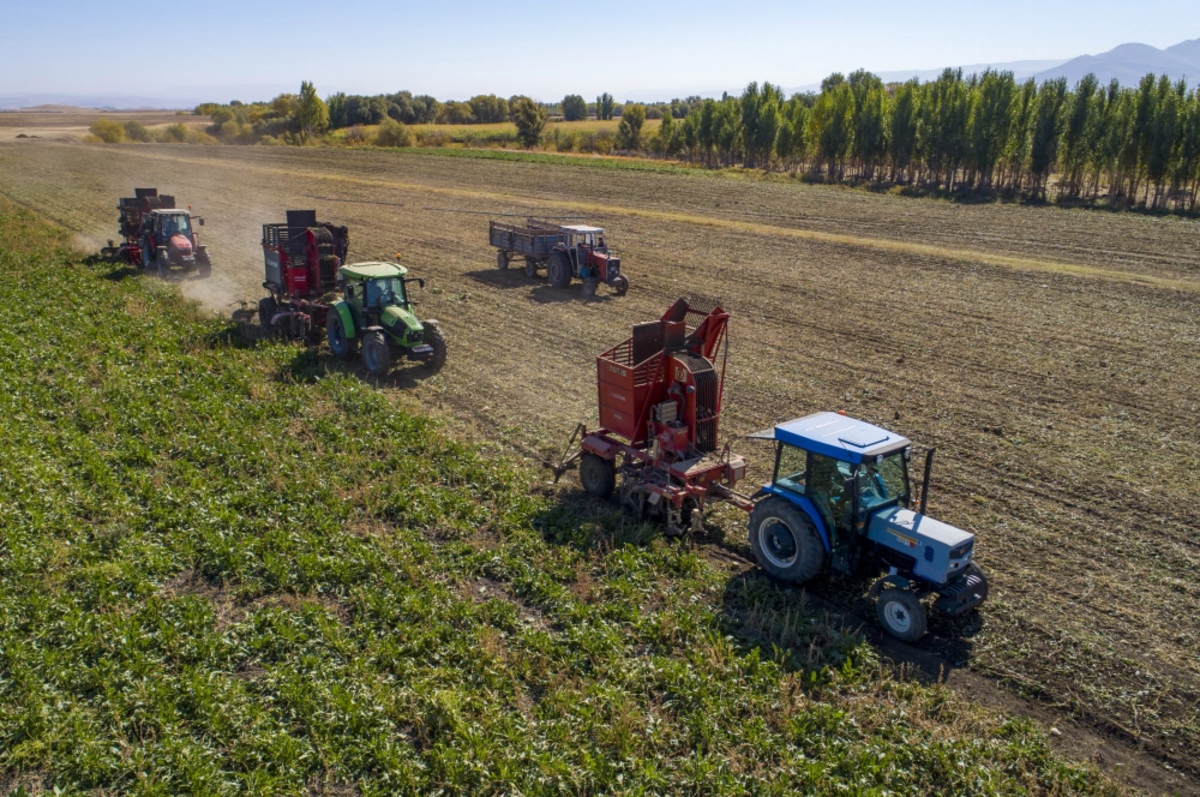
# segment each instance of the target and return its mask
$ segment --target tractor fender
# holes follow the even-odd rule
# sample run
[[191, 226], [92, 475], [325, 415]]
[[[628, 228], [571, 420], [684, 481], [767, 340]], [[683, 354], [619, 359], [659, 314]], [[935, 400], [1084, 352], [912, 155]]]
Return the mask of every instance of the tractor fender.
[[589, 435], [583, 439], [580, 445], [582, 450], [596, 455], [607, 461], [611, 461], [615, 459], [617, 454], [618, 446], [602, 437], [595, 435]]
[[873, 584], [868, 593], [868, 598], [872, 600], [877, 599], [885, 585], [890, 584], [906, 589], [910, 588], [912, 582], [903, 576], [895, 573], [891, 573], [880, 578]]
[[440, 326], [440, 321], [437, 319], [429, 318], [421, 322], [423, 326], [431, 326], [436, 327]]
[[352, 314], [348, 305], [343, 299], [333, 303], [333, 307], [336, 311], [341, 319], [343, 328], [348, 339], [356, 337], [356, 332]]
[[823, 518], [813, 502], [807, 497], [783, 490], [772, 485], [764, 485], [760, 491], [755, 495], [756, 501], [760, 496], [764, 497], [768, 495], [779, 497], [797, 506], [807, 514], [815, 526], [826, 552], [831, 552], [829, 533]]

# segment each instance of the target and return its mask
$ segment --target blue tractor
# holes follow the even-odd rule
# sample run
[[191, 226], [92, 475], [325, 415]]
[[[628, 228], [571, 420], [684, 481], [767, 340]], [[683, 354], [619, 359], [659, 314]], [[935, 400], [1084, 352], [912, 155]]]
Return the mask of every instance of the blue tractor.
[[910, 440], [886, 429], [833, 412], [822, 412], [783, 423], [749, 437], [776, 441], [774, 478], [755, 495], [749, 522], [749, 538], [759, 565], [778, 578], [804, 585], [822, 574], [852, 575], [885, 573], [868, 593], [877, 600], [877, 614], [886, 631], [903, 641], [915, 641], [924, 635], [928, 619], [921, 597], [937, 595], [937, 609], [953, 617], [984, 603], [989, 585], [981, 569], [972, 560], [974, 535], [924, 515], [933, 451], [927, 452], [919, 512], [911, 509], [913, 494], [909, 471], [912, 449]]

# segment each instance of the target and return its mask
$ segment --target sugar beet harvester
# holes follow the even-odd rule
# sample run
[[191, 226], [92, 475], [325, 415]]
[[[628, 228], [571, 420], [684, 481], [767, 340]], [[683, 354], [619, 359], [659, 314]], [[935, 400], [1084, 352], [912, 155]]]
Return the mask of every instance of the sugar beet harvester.
[[600, 427], [593, 430], [578, 426], [568, 445], [568, 451], [578, 438], [579, 448], [552, 466], [557, 478], [578, 460], [582, 485], [591, 494], [605, 499], [614, 493], [617, 473], [621, 473], [620, 497], [645, 519], [661, 518], [672, 536], [701, 527], [703, 510], [709, 498], [731, 502], [747, 510], [753, 507], [750, 498], [733, 492], [734, 485], [745, 475], [745, 460], [717, 444], [724, 379], [724, 342], [729, 315], [719, 306], [702, 308], [679, 298], [658, 321], [635, 325], [631, 337], [597, 357]]
[[147, 272], [154, 270], [160, 278], [167, 279], [173, 267], [180, 267], [187, 271], [196, 270], [201, 277], [207, 277], [211, 272], [211, 259], [206, 246], [200, 245], [192, 223], [194, 219], [200, 227], [204, 225], [204, 218], [192, 216], [189, 209], [176, 208], [174, 196], [159, 195], [157, 188], [136, 188], [134, 197], [121, 198], [117, 207], [119, 214], [119, 231], [124, 241], [118, 246], [111, 239], [101, 252], [103, 256], [122, 260], [135, 268], [142, 268]]
[[317, 221], [315, 210], [288, 210], [286, 223], [264, 224], [262, 241], [265, 271], [263, 286], [270, 294], [259, 301], [259, 323], [265, 331], [297, 338], [314, 336], [318, 329], [324, 327], [331, 304], [330, 294], [336, 290], [339, 270], [345, 260], [349, 244], [347, 227]]
[[665, 519], [670, 535], [700, 528], [707, 499], [721, 500], [749, 512], [749, 540], [758, 564], [776, 577], [802, 585], [824, 574], [879, 577], [868, 593], [877, 599], [877, 615], [888, 633], [911, 642], [925, 634], [927, 620], [922, 598], [936, 594], [938, 610], [949, 615], [959, 615], [983, 603], [989, 593], [985, 575], [972, 560], [975, 535], [925, 516], [933, 450], [927, 453], [920, 512], [910, 509], [913, 492], [909, 476], [912, 447], [908, 439], [882, 428], [832, 412], [809, 414], [750, 436], [776, 442], [773, 478], [751, 497], [732, 489], [745, 473], [745, 461], [717, 443], [724, 376], [724, 340], [729, 316], [720, 306], [701, 311], [680, 298], [658, 322], [636, 325], [633, 336], [597, 358], [601, 428], [588, 430], [580, 424], [567, 449], [580, 437], [579, 449], [553, 466], [557, 478], [578, 459], [582, 484], [589, 493], [606, 498], [614, 492], [617, 472], [622, 476], [621, 497], [645, 518], [655, 514]]

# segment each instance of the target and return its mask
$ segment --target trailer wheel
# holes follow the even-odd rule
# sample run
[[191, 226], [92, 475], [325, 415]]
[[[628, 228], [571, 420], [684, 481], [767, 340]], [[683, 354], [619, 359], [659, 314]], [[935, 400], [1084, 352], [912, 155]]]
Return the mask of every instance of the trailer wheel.
[[497, 250], [497, 267], [501, 270], [507, 270], [509, 265], [509, 258], [507, 253], [503, 250]]
[[606, 499], [612, 495], [615, 487], [615, 463], [610, 460], [606, 460], [595, 454], [587, 453], [582, 456], [580, 463], [580, 481], [585, 490], [590, 494], [596, 497]]
[[529, 278], [536, 278], [538, 267], [537, 260], [532, 257], [526, 257], [525, 260], [524, 273]]
[[910, 590], [895, 588], [888, 588], [881, 593], [877, 602], [877, 615], [885, 630], [893, 636], [907, 642], [917, 641], [925, 634], [927, 621], [925, 609], [917, 597]]
[[613, 285], [616, 295], [621, 296], [625, 295], [628, 290], [630, 284], [628, 278], [623, 275], [618, 275], [614, 280]]
[[827, 553], [812, 521], [803, 510], [785, 499], [771, 496], [757, 504], [749, 519], [749, 536], [755, 558], [761, 567], [778, 578], [802, 584], [813, 579], [824, 570]]
[[433, 357], [426, 362], [426, 368], [435, 372], [440, 371], [447, 359], [448, 349], [446, 338], [444, 333], [439, 326], [427, 323], [424, 327], [424, 342], [433, 348]]
[[278, 311], [278, 305], [273, 297], [269, 296], [260, 300], [258, 307], [258, 313], [259, 323], [264, 333], [269, 334], [273, 331], [273, 326], [272, 322], [274, 317]]
[[334, 355], [342, 359], [352, 359], [356, 353], [358, 340], [347, 336], [340, 314], [335, 309], [330, 311], [327, 322], [327, 336], [330, 348]]
[[598, 279], [590, 277], [583, 280], [583, 292], [585, 297], [592, 298], [596, 295], [598, 288]]
[[375, 376], [383, 376], [387, 374], [390, 368], [391, 360], [391, 353], [386, 339], [383, 332], [379, 330], [371, 330], [366, 333], [362, 343], [363, 359], [368, 370]]
[[552, 286], [558, 288], [565, 288], [570, 284], [572, 277], [571, 265], [567, 253], [560, 251], [555, 251], [549, 259], [547, 266], [547, 277]]

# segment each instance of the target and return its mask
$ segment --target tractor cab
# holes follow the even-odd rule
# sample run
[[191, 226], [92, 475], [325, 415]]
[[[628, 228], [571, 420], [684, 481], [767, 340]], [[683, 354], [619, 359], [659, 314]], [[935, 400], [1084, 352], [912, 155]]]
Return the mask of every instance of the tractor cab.
[[[174, 266], [192, 267], [199, 266], [205, 271], [208, 260], [207, 250], [199, 245], [190, 212], [185, 209], [155, 209], [143, 215], [141, 235], [144, 266], [148, 268], [157, 263], [161, 275], [165, 277], [165, 269]], [[204, 219], [196, 217], [196, 222], [202, 226]]]
[[919, 511], [913, 511], [909, 469], [912, 447], [909, 439], [883, 428], [833, 412], [822, 412], [796, 419], [754, 434], [750, 438], [772, 440], [777, 445], [772, 480], [759, 491], [750, 524], [751, 544], [761, 565], [778, 577], [803, 583], [826, 571], [842, 575], [888, 572], [871, 590], [877, 595], [885, 584], [898, 585], [904, 596], [885, 593], [889, 602], [880, 608], [880, 618], [889, 631], [902, 639], [917, 638], [924, 633], [924, 614], [917, 599], [923, 594], [938, 593], [941, 610], [956, 615], [982, 603], [988, 592], [982, 572], [972, 563], [974, 535], [926, 516], [925, 507], [933, 451], [928, 452]]
[[605, 240], [605, 229], [587, 225], [562, 225], [558, 230], [564, 238], [564, 247], [570, 258], [575, 275], [585, 280], [591, 279], [608, 284], [614, 284], [620, 276], [620, 260], [608, 247]]

